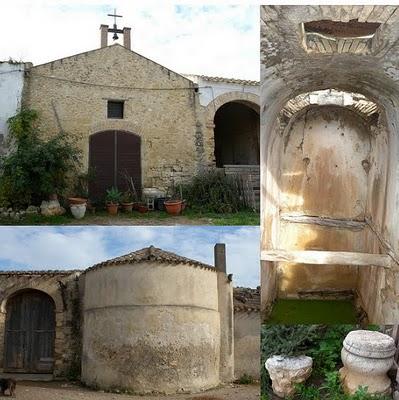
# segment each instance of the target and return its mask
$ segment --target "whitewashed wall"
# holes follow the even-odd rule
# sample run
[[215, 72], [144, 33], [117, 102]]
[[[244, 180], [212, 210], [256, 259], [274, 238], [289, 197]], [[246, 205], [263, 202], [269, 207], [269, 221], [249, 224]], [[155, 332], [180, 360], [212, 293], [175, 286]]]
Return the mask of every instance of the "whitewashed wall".
[[0, 147], [1, 145], [1, 141], [7, 136], [7, 119], [17, 113], [20, 108], [24, 79], [24, 71], [29, 65], [25, 63], [18, 63], [0, 62]]
[[212, 80], [208, 80], [202, 76], [194, 75], [183, 75], [191, 80], [199, 86], [199, 96], [200, 104], [205, 107], [213, 100], [219, 96], [226, 93], [236, 92], [251, 93], [255, 94], [259, 96], [260, 94], [260, 89], [259, 85], [248, 84], [244, 83], [240, 83], [228, 82], [227, 78], [226, 81], [216, 82]]

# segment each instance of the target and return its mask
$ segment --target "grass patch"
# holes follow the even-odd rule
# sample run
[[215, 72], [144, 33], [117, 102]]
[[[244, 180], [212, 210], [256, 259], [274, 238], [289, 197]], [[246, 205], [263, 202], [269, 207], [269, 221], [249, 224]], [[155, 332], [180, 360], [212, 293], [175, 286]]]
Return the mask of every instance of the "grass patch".
[[18, 221], [11, 218], [0, 218], [0, 225], [25, 225], [23, 226], [32, 225], [62, 225], [70, 223], [73, 219], [73, 217], [68, 215], [54, 216], [48, 217], [41, 215], [36, 215], [28, 215]]
[[253, 384], [255, 383], [255, 379], [252, 376], [245, 373], [240, 377], [240, 378], [235, 381], [235, 383], [243, 385], [248, 385]]
[[126, 222], [132, 225], [140, 225], [140, 221], [150, 221], [160, 225], [172, 222], [178, 225], [183, 224], [188, 220], [194, 222], [198, 219], [198, 225], [259, 225], [260, 221], [259, 214], [251, 211], [242, 211], [234, 213], [219, 214], [208, 212], [203, 212], [186, 209], [182, 215], [177, 217], [171, 216], [163, 211], [150, 211], [146, 213], [140, 213], [136, 211], [129, 213], [119, 212], [118, 216], [110, 216], [106, 211], [100, 210], [93, 214], [87, 213], [82, 220], [77, 220], [67, 211], [65, 215], [48, 217], [40, 215], [27, 215], [18, 221], [11, 218], [0, 218], [0, 225], [58, 225], [79, 224], [80, 221], [82, 225], [97, 225], [106, 224], [111, 220], [116, 225]]
[[356, 310], [352, 301], [348, 300], [296, 300], [278, 299], [274, 305], [270, 317], [267, 322], [269, 324], [353, 324], [357, 322]]
[[241, 211], [233, 213], [217, 213], [197, 211], [189, 209], [184, 211], [184, 216], [188, 218], [193, 220], [198, 219], [207, 219], [211, 224], [216, 225], [253, 225], [257, 226], [260, 225], [260, 214], [255, 212], [249, 211]]

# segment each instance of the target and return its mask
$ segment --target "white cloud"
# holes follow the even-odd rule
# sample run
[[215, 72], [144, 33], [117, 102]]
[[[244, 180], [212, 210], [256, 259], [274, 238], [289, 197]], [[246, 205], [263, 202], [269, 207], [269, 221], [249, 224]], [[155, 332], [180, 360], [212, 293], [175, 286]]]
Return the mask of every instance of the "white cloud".
[[87, 229], [78, 229], [66, 230], [61, 232], [54, 228], [48, 228], [44, 227], [36, 228], [6, 228], [4, 227], [0, 229], [0, 251], [1, 267], [9, 269], [70, 269], [87, 267], [106, 258], [107, 254], [104, 249], [105, 245], [105, 239], [95, 228]]
[[171, 2], [134, 2], [122, 0], [116, 0], [111, 4], [86, 0], [36, 1], [16, 0], [2, 4], [2, 19], [0, 30], [2, 41], [0, 52], [0, 59], [11, 57], [38, 64], [100, 47], [99, 25], [103, 23], [112, 24], [111, 18], [106, 16], [115, 6], [124, 17], [118, 24], [132, 27], [132, 42], [133, 50], [177, 72], [214, 75], [251, 79], [259, 79], [259, 5], [242, 5], [232, 6], [215, 4], [209, 7], [183, 5], [179, 10]]
[[0, 269], [62, 269], [85, 268], [102, 261], [118, 256], [152, 245], [177, 254], [213, 265], [213, 248], [216, 242], [226, 243], [228, 273], [234, 273], [234, 286], [244, 286], [255, 287], [259, 285], [259, 227], [191, 227], [177, 226], [173, 227], [40, 227], [9, 228], [5, 227], [0, 228]]

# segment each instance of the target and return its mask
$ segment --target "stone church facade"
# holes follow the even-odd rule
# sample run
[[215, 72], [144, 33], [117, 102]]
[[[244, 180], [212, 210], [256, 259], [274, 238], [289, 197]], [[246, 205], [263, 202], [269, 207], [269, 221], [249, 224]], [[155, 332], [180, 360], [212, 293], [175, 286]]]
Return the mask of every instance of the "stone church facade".
[[[76, 143], [82, 151], [82, 171], [92, 170], [97, 178], [91, 193], [100, 198], [110, 186], [123, 186], [124, 175], [131, 176], [137, 188], [155, 188], [166, 191], [171, 185], [186, 181], [206, 168], [232, 165], [241, 166], [243, 173], [248, 173], [248, 164], [259, 172], [259, 82], [199, 76], [182, 76], [130, 50], [130, 31], [126, 31], [124, 46], [117, 44], [107, 46], [103, 27], [101, 48], [31, 67], [25, 75], [23, 106], [37, 110], [40, 114], [40, 128], [43, 135], [48, 137], [59, 132], [66, 132]], [[237, 126], [236, 120], [240, 122], [242, 126]]]

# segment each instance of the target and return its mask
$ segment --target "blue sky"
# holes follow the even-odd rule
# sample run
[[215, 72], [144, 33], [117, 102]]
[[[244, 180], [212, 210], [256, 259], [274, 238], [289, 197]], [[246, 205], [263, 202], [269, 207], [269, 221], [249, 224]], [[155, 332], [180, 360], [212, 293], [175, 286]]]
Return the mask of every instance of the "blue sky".
[[234, 286], [259, 287], [259, 254], [260, 232], [259, 227], [242, 226], [238, 227], [191, 227], [187, 226], [165, 227], [142, 226], [138, 227], [96, 227], [92, 226], [84, 227], [0, 227], [0, 270], [83, 269], [96, 263], [152, 245], [177, 254], [213, 265], [213, 248], [216, 243], [226, 243], [228, 273], [234, 273]]
[[139, 53], [179, 73], [199, 74], [250, 79], [259, 79], [259, 4], [243, 4], [233, 5], [214, 3], [208, 5], [176, 4], [166, 1], [137, 1], [117, 0], [110, 2], [87, 0], [14, 0], [1, 3], [1, 14], [9, 17], [3, 18], [0, 27], [1, 42], [0, 51], [0, 60], [6, 60], [11, 57], [17, 60], [29, 61], [38, 64], [97, 48], [100, 40], [99, 28], [100, 24], [112, 24], [114, 20], [106, 15], [113, 12], [114, 6], [123, 17], [118, 23], [121, 27], [128, 26], [132, 28], [132, 48]]

